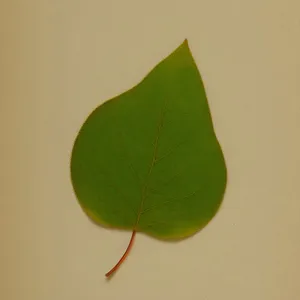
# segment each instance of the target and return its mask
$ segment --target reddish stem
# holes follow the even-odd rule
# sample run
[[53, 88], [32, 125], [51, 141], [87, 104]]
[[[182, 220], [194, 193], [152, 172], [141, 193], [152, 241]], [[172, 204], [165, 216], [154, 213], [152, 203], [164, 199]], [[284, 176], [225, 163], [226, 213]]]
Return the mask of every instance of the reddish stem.
[[118, 262], [109, 272], [104, 275], [107, 277], [109, 277], [115, 273], [123, 262], [124, 262], [130, 251], [132, 247], [136, 233], [135, 229], [132, 233], [132, 235], [129, 243], [125, 252], [121, 258]]

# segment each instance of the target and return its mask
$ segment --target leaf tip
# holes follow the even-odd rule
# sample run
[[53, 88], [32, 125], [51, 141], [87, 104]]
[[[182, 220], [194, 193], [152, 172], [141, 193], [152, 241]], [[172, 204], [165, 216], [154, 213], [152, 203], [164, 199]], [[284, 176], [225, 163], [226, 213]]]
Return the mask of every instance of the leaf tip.
[[186, 37], [184, 40], [178, 48], [178, 50], [181, 49], [186, 51], [186, 50], [190, 52], [190, 48], [188, 39]]

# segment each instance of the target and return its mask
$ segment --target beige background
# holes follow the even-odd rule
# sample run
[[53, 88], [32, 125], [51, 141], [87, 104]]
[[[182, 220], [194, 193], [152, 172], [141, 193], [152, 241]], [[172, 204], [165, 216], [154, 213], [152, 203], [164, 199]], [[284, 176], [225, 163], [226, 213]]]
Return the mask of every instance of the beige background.
[[[135, 299], [270, 300], [300, 299], [300, 239], [300, 186], [299, 182], [300, 152], [300, 2], [296, 0], [194, 0], [177, 1], [105, 0], [9, 0], [0, 3], [0, 86], [0, 157], [1, 161], [0, 178], [0, 227], [1, 237], [0, 260], [0, 299], [27, 300]], [[134, 85], [158, 62], [173, 51], [187, 37], [206, 86], [217, 134], [224, 150], [229, 172], [229, 182], [222, 209], [210, 225], [195, 237], [178, 244], [166, 244], [139, 234], [131, 255], [111, 282], [105, 281], [104, 275], [117, 261], [127, 245], [131, 234], [105, 230], [92, 224], [81, 211], [73, 194], [69, 176], [69, 160], [73, 141], [86, 116], [101, 102], [126, 90]]]

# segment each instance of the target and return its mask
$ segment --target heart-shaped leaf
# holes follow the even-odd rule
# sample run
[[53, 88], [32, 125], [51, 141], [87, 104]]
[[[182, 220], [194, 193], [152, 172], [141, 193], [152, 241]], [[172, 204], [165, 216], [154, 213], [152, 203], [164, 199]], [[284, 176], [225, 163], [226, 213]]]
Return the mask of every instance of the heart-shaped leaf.
[[175, 51], [156, 66], [138, 85], [118, 96], [107, 101], [94, 110], [83, 124], [74, 144], [71, 161], [71, 178], [76, 195], [83, 210], [95, 221], [105, 226], [133, 231], [128, 248], [118, 263], [106, 276], [112, 275], [127, 256], [136, 232], [142, 232], [159, 239], [172, 240], [181, 239], [192, 235], [204, 227], [214, 217], [220, 206], [226, 187], [227, 173], [223, 154], [215, 134], [204, 87], [198, 70], [189, 48], [186, 39]]

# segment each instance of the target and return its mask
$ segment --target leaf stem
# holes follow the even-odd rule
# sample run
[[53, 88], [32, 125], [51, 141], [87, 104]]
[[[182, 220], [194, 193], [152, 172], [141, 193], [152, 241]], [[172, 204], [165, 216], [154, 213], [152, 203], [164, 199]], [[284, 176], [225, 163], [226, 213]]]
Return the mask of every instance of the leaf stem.
[[128, 255], [132, 247], [136, 233], [136, 232], [137, 231], [133, 230], [130, 241], [128, 245], [126, 250], [121, 258], [115, 266], [108, 272], [105, 275], [107, 278], [114, 274], [119, 268], [123, 262], [124, 262]]

